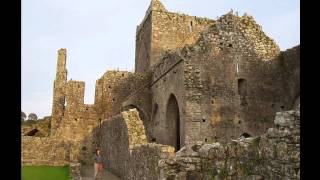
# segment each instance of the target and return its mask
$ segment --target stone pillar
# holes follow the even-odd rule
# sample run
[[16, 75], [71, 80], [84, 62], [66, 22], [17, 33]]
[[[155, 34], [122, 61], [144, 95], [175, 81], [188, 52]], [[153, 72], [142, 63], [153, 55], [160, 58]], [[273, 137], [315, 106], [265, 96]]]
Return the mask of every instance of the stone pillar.
[[71, 179], [74, 180], [80, 180], [82, 179], [81, 174], [81, 164], [79, 163], [70, 163], [70, 167], [69, 167], [70, 169], [69, 174]]
[[66, 49], [59, 49], [58, 52], [57, 68], [56, 73], [56, 77], [54, 82], [53, 95], [52, 115], [51, 126], [51, 135], [54, 135], [56, 130], [58, 127], [63, 118], [64, 114], [65, 104], [66, 89], [67, 79], [66, 58]]

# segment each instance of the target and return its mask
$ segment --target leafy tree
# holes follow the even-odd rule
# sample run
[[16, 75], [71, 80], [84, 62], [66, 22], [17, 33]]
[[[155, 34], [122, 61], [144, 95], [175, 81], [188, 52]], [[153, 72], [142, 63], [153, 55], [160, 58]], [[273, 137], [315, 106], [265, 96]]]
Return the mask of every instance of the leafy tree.
[[21, 120], [22, 122], [25, 121], [26, 117], [26, 115], [22, 110], [21, 113]]
[[28, 116], [28, 120], [37, 120], [38, 118], [36, 114], [34, 113], [30, 113]]

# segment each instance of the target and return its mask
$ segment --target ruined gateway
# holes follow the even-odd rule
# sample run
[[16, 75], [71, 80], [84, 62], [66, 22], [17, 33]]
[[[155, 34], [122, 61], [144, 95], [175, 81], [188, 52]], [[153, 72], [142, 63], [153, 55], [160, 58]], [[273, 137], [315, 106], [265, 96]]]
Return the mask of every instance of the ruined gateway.
[[59, 49], [58, 54], [56, 77], [54, 84], [52, 114], [49, 122], [50, 130], [47, 137], [36, 137], [26, 135], [31, 128], [22, 128], [22, 165], [70, 165], [70, 172], [74, 179], [81, 179], [81, 165], [92, 164], [92, 155], [95, 148], [101, 148], [106, 168], [123, 179], [208, 179], [212, 178], [245, 179], [300, 179], [300, 46], [281, 52], [276, 43], [262, 32], [261, 28], [250, 15], [237, 16], [231, 12], [215, 20], [170, 12], [157, 0], [152, 1], [141, 24], [137, 27], [136, 40], [135, 72], [119, 71], [107, 71], [96, 83], [94, 104], [84, 104], [85, 83], [81, 81], [67, 80], [67, 49]]

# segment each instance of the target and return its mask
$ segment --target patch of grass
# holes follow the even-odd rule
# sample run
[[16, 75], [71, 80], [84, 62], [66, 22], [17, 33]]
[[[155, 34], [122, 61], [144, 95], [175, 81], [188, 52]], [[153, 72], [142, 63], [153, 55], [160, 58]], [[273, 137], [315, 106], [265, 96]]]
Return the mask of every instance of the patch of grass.
[[23, 166], [21, 170], [22, 180], [69, 180], [69, 167], [67, 166], [60, 167], [46, 166]]

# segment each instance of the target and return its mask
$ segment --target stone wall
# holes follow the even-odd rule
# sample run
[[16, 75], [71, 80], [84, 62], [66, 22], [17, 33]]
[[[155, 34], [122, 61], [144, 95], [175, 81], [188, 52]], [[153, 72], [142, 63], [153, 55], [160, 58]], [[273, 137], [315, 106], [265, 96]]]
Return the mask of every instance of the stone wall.
[[69, 143], [56, 139], [47, 137], [38, 137], [22, 136], [21, 161], [23, 165], [40, 165], [61, 166], [68, 165], [70, 160], [70, 147]]
[[96, 144], [92, 141], [92, 137], [90, 138], [90, 134], [95, 127], [100, 123], [98, 114], [94, 105], [90, 105], [84, 104], [84, 99], [85, 83], [81, 81], [70, 80], [67, 84], [66, 91], [66, 103], [64, 109], [63, 116], [58, 129], [56, 129], [55, 134], [51, 137], [58, 138], [68, 141], [82, 142], [80, 149], [81, 149], [77, 155], [79, 162], [84, 164], [88, 164], [92, 163], [92, 154], [96, 148]]
[[99, 141], [101, 145], [101, 152], [106, 168], [113, 173], [123, 179], [133, 180], [134, 179], [157, 179], [160, 172], [158, 168], [157, 169], [158, 162], [161, 158], [165, 158], [174, 155], [174, 148], [166, 145], [151, 143], [147, 143], [147, 140], [143, 123], [139, 116], [139, 113], [137, 109], [132, 109], [122, 112], [121, 114], [106, 120], [104, 120], [100, 126], [94, 130], [95, 141]]
[[148, 13], [144, 20], [141, 24], [141, 25], [137, 27], [136, 35], [136, 39], [135, 58], [135, 72], [136, 72], [140, 73], [145, 72], [149, 69], [150, 63], [151, 40], [152, 27], [151, 21], [151, 15], [150, 17]]
[[115, 116], [110, 119], [104, 120], [98, 128], [94, 130], [95, 140], [100, 142], [101, 146], [101, 152], [106, 168], [119, 177], [123, 177], [127, 174], [128, 164], [130, 157], [130, 151], [135, 147], [147, 143], [147, 139], [142, 121], [140, 120], [138, 111], [135, 109], [131, 109], [128, 111], [124, 111], [119, 115]]
[[288, 110], [294, 108], [295, 105], [300, 104], [296, 101], [298, 101], [300, 97], [300, 45], [295, 47], [294, 47], [285, 51], [281, 53], [276, 62], [277, 66], [282, 77], [283, 91], [285, 94], [283, 101], [284, 110]]
[[152, 143], [148, 143], [146, 144], [134, 147], [131, 151], [131, 152], [127, 166], [127, 170], [124, 178], [122, 179], [131, 180], [139, 180], [143, 179], [148, 180], [152, 180], [159, 179], [160, 171], [159, 167], [158, 166], [158, 161], [163, 158], [167, 158], [174, 155], [174, 148], [170, 146]]
[[28, 120], [23, 122], [21, 126], [21, 135], [26, 136], [33, 136], [42, 137], [46, 137], [50, 135], [51, 123], [51, 117], [49, 116], [47, 117], [42, 118], [44, 119], [35, 120], [37, 121]]
[[[296, 179], [299, 162], [299, 133], [297, 121], [297, 112], [277, 112], [299, 107], [300, 91], [300, 45], [281, 53], [275, 42], [264, 33], [259, 25], [248, 15], [239, 16], [228, 13], [215, 21], [208, 19], [170, 12], [157, 0], [152, 0], [143, 22], [137, 27], [136, 46], [135, 73], [123, 71], [107, 71], [96, 83], [94, 104], [84, 104], [85, 83], [81, 81], [67, 80], [66, 57], [66, 49], [58, 50], [57, 71], [54, 83], [51, 129], [51, 136], [47, 138], [22, 137], [22, 164], [50, 164], [57, 165], [71, 163], [71, 174], [78, 176], [79, 164], [93, 164], [92, 156], [96, 148], [100, 148], [108, 170], [125, 179], [147, 179], [168, 178], [207, 179], [212, 176], [247, 177], [253, 174], [255, 179], [261, 176], [277, 179], [289, 176]], [[263, 133], [268, 129], [268, 133], [258, 138], [235, 140], [230, 144], [229, 139], [235, 139], [244, 133], [255, 137]], [[22, 126], [22, 134], [41, 126]], [[174, 158], [170, 156], [185, 145]], [[276, 128], [267, 128], [273, 127], [276, 114]], [[194, 145], [198, 140], [205, 143]], [[161, 159], [165, 159], [159, 162], [160, 170], [157, 163]], [[45, 125], [40, 127], [45, 129]]]
[[152, 11], [152, 35], [151, 39], [152, 39], [151, 45], [152, 49], [151, 48], [150, 67], [157, 63], [161, 60], [161, 58], [166, 51], [171, 50], [171, 51], [178, 50], [183, 47], [187, 44], [192, 44], [197, 41], [202, 31], [211, 25], [214, 24], [214, 20], [181, 14], [169, 12], [159, 11]]
[[[245, 15], [241, 17], [229, 13], [221, 17], [216, 21], [191, 17], [170, 12], [160, 7], [151, 11], [139, 27], [140, 32], [151, 17], [152, 29], [157, 29], [152, 34], [150, 65], [154, 76], [151, 84], [152, 96], [152, 103], [151, 126], [148, 125], [148, 139], [161, 143], [170, 144], [162, 134], [168, 134], [166, 126], [166, 108], [170, 94], [177, 96], [180, 116], [180, 141], [182, 145], [200, 140], [208, 141], [225, 140], [237, 137], [244, 132], [253, 135], [257, 135], [262, 133], [268, 128], [273, 126], [272, 122], [275, 112], [288, 109], [288, 105], [299, 98], [298, 78], [299, 74], [299, 51], [298, 47], [292, 52], [280, 52], [279, 48], [272, 39], [265, 35], [259, 26], [251, 16]], [[178, 48], [171, 42], [180, 42], [176, 38], [184, 37], [184, 35], [192, 38], [183, 43]], [[190, 24], [192, 20], [202, 22], [204, 26], [200, 24], [194, 25], [194, 31], [190, 32]], [[181, 28], [174, 27], [169, 23], [184, 21]], [[285, 89], [289, 90], [295, 95], [286, 95]], [[295, 72], [293, 76], [289, 71], [292, 66]], [[183, 46], [181, 53], [172, 51], [179, 50]], [[288, 78], [291, 85], [283, 80]], [[180, 36], [174, 33], [183, 33]], [[294, 88], [290, 88], [293, 82]], [[162, 48], [161, 53], [157, 51]], [[176, 64], [177, 61], [183, 61]]]
[[[241, 17], [231, 14], [227, 14], [218, 19], [213, 25], [203, 31], [198, 41], [193, 45], [184, 47], [181, 52], [185, 67], [184, 74], [186, 114], [185, 124], [186, 142], [226, 140], [237, 137], [243, 133], [247, 133], [251, 135], [258, 135], [264, 132], [268, 128], [273, 126], [272, 122], [275, 112], [283, 110], [286, 105], [284, 98], [293, 99], [287, 95], [283, 89], [282, 72], [279, 67], [278, 59], [280, 55], [279, 47], [268, 37], [261, 31], [261, 27], [255, 22], [251, 16], [245, 15]], [[292, 53], [286, 57], [288, 62], [297, 61], [296, 53]], [[292, 82], [296, 82], [298, 79], [291, 76]], [[292, 91], [299, 91], [299, 87], [295, 86]], [[294, 69], [299, 69], [297, 65]]]
[[217, 143], [210, 144], [199, 142], [198, 144], [187, 146], [180, 150], [174, 157], [163, 159], [159, 161], [159, 166], [161, 170], [160, 178], [171, 179], [201, 179], [206, 180], [215, 178], [222, 179], [300, 179], [300, 109], [293, 111], [278, 112], [274, 121], [276, 128], [270, 128], [266, 133], [259, 137], [252, 138], [241, 138], [225, 144]]
[[[169, 42], [178, 42], [171, 37], [176, 37], [175, 33], [187, 33], [187, 31], [174, 27], [178, 31], [170, 32], [171, 25], [165, 23], [182, 19], [187, 22], [187, 16], [182, 16], [163, 10], [161, 11], [152, 11], [152, 28], [163, 27], [153, 33], [151, 59], [152, 63], [150, 64], [153, 75], [151, 86], [152, 94], [152, 103], [151, 126], [148, 125], [148, 137], [156, 142], [172, 145], [167, 139], [173, 139], [169, 136], [165, 136], [161, 134], [179, 133], [181, 147], [186, 143], [193, 143], [199, 140], [204, 141], [222, 141], [238, 137], [242, 134], [259, 135], [272, 126], [275, 112], [290, 109], [299, 97], [300, 88], [299, 53], [299, 47], [281, 53], [279, 48], [273, 40], [264, 34], [260, 26], [249, 15], [236, 16], [231, 13], [222, 16], [214, 22], [204, 20], [205, 24], [200, 32], [195, 32], [196, 38], [188, 43], [182, 43], [182, 52], [175, 52], [176, 48]], [[179, 108], [180, 128], [171, 133], [167, 121], [167, 105], [171, 94], [177, 98]], [[161, 53], [157, 52], [158, 46], [162, 48]], [[168, 14], [172, 14], [171, 18], [166, 19]]]
[[[153, 130], [152, 134], [155, 139], [155, 142], [162, 144], [165, 144], [177, 147], [178, 146], [173, 145], [178, 142], [171, 142], [176, 140], [178, 137], [180, 141], [180, 147], [184, 145], [184, 121], [185, 117], [184, 102], [184, 68], [183, 62], [181, 58], [178, 54], [169, 54], [163, 57], [161, 61], [153, 67], [153, 78], [151, 87], [152, 95], [152, 116]], [[170, 98], [174, 98], [177, 103], [177, 107], [168, 108], [168, 103]], [[179, 119], [169, 118], [170, 115], [174, 116], [177, 115]], [[167, 113], [171, 110], [171, 113]], [[178, 129], [181, 131], [178, 133]]]
[[[119, 114], [121, 111], [123, 106], [123, 102], [127, 100], [132, 93], [137, 91], [149, 83], [149, 78], [147, 74], [136, 73], [132, 73], [124, 71], [107, 71], [96, 83], [95, 102], [94, 104], [101, 119], [106, 119], [110, 118], [115, 115]], [[147, 103], [148, 96], [146, 94], [144, 99]], [[146, 113], [149, 110], [144, 109]]]
[[178, 50], [186, 44], [192, 44], [199, 38], [200, 32], [214, 23], [214, 21], [206, 18], [201, 18], [193, 16], [182, 14], [170, 12], [163, 6], [161, 2], [157, 0], [153, 0], [150, 5], [142, 22], [137, 28], [136, 47], [136, 72], [145, 72], [149, 70], [151, 66], [153, 66], [158, 63], [165, 52], [169, 50]]

